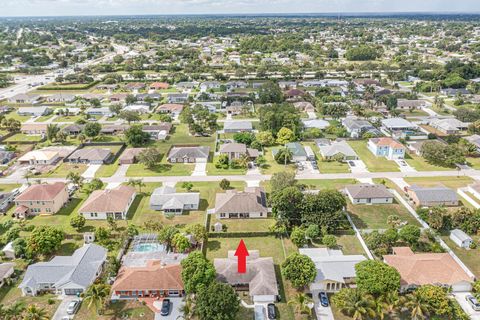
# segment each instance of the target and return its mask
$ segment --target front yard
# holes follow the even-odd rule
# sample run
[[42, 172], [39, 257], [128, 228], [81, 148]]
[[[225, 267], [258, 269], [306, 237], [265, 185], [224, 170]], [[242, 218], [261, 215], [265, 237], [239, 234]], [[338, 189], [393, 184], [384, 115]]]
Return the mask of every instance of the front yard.
[[473, 180], [466, 176], [451, 176], [449, 177], [427, 177], [405, 178], [404, 180], [411, 185], [416, 184], [425, 187], [429, 187], [434, 186], [443, 185], [450, 188], [456, 189], [460, 188], [465, 187], [473, 182]]
[[368, 149], [366, 141], [348, 141], [349, 145], [352, 147], [359, 157], [366, 165], [369, 171], [374, 172], [394, 172], [399, 171], [398, 165], [394, 161], [385, 159], [384, 157], [377, 157]]

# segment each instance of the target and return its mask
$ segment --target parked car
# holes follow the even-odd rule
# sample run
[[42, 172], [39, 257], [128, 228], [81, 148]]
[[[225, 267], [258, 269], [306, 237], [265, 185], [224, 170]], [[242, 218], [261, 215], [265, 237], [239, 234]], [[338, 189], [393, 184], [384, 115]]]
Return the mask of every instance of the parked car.
[[271, 303], [267, 305], [267, 315], [269, 320], [275, 320], [276, 318], [276, 314], [275, 305], [272, 303]]
[[349, 161], [349, 165], [353, 167], [355, 166], [355, 162], [351, 161]]
[[319, 292], [319, 299], [322, 307], [327, 307], [329, 306], [329, 302], [327, 294], [324, 292]]
[[471, 295], [467, 295], [465, 298], [468, 303], [470, 304], [471, 308], [475, 311], [480, 311], [480, 304], [476, 298]]
[[68, 315], [72, 315], [76, 313], [78, 310], [80, 306], [80, 300], [73, 300], [68, 304], [67, 309], [66, 311]]
[[170, 305], [171, 303], [169, 299], [165, 299], [162, 301], [161, 314], [163, 316], [168, 316], [170, 312]]

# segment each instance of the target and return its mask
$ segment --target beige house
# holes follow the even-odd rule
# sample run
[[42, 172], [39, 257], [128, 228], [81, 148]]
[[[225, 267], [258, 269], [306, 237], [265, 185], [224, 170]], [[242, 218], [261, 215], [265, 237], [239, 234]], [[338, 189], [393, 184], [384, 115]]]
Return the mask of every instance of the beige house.
[[250, 159], [254, 159], [258, 157], [260, 155], [259, 154], [258, 150], [249, 148], [244, 144], [240, 143], [227, 143], [229, 144], [224, 144], [220, 146], [219, 153], [222, 154], [226, 154], [231, 162], [232, 159], [238, 159], [246, 156]]
[[15, 199], [16, 208], [14, 213], [17, 218], [24, 218], [33, 215], [51, 215], [57, 213], [65, 204], [69, 200], [69, 196], [66, 184], [62, 182], [56, 182], [52, 184], [39, 184], [30, 186]]
[[424, 207], [429, 207], [442, 205], [445, 206], [458, 206], [459, 202], [457, 194], [453, 189], [448, 188], [444, 186], [428, 187], [423, 187], [415, 185], [406, 188], [406, 192], [410, 200], [415, 206]]
[[98, 220], [102, 219], [104, 220], [111, 216], [115, 219], [126, 219], [128, 211], [136, 196], [136, 192], [134, 188], [129, 186], [121, 185], [113, 189], [99, 190], [94, 191], [84, 203], [78, 212], [87, 219]]
[[60, 160], [59, 153], [60, 152], [48, 150], [34, 150], [27, 153], [18, 159], [18, 162], [22, 164], [39, 165], [43, 164], [44, 165], [49, 165], [54, 164], [59, 158]]
[[219, 219], [232, 218], [267, 218], [268, 210], [266, 202], [266, 195], [264, 189], [259, 187], [247, 187], [244, 191], [232, 190], [228, 190], [224, 193], [220, 193], [216, 194], [215, 213]]
[[20, 129], [23, 134], [32, 135], [42, 135], [46, 134], [47, 130], [47, 124], [31, 123], [24, 123], [21, 125], [21, 129]]

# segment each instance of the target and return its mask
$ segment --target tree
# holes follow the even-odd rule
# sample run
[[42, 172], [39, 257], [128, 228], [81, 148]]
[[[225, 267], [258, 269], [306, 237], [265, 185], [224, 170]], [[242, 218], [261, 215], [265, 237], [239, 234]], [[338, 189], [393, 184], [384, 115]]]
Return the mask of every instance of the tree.
[[67, 174], [66, 179], [75, 186], [77, 187], [81, 187], [84, 179], [79, 173], [71, 171]]
[[63, 231], [51, 226], [36, 226], [27, 241], [27, 247], [30, 252], [35, 255], [37, 254], [48, 255], [57, 250], [58, 250], [64, 237], [64, 233]]
[[232, 320], [236, 319], [239, 308], [239, 303], [240, 301], [235, 291], [231, 285], [214, 281], [209, 284], [209, 285], [201, 287], [196, 297], [196, 306], [195, 310], [199, 320]]
[[182, 269], [181, 274], [184, 285], [185, 291], [188, 294], [197, 293], [200, 288], [209, 284], [214, 281], [216, 276], [216, 272], [213, 263], [207, 260], [200, 251], [192, 251], [186, 258], [181, 261]]
[[423, 285], [416, 290], [416, 294], [421, 301], [428, 306], [428, 312], [434, 314], [438, 316], [449, 316], [453, 311], [451, 307], [450, 300], [447, 289], [438, 286], [432, 285]]
[[374, 47], [365, 45], [360, 45], [362, 46], [352, 47], [348, 48], [345, 54], [345, 58], [350, 61], [361, 61], [374, 60], [380, 57], [382, 53]]
[[133, 147], [137, 147], [146, 145], [150, 140], [151, 137], [149, 133], [143, 131], [143, 126], [141, 125], [132, 125], [125, 133], [125, 137], [127, 144]]
[[149, 148], [148, 148], [141, 152], [138, 156], [138, 160], [141, 164], [145, 165], [148, 169], [152, 169], [161, 161], [162, 155], [159, 150], [153, 147]]
[[308, 256], [297, 253], [293, 253], [282, 263], [282, 267], [281, 271], [285, 278], [291, 282], [293, 286], [297, 288], [301, 288], [306, 286], [314, 281], [317, 274], [317, 271], [314, 263]]
[[58, 125], [54, 124], [48, 124], [47, 127], [46, 133], [47, 139], [48, 140], [52, 142], [55, 140], [56, 140], [57, 135], [60, 131], [60, 127]]
[[447, 167], [454, 167], [458, 164], [465, 163], [465, 157], [462, 150], [455, 144], [445, 145], [441, 143], [434, 141], [427, 141], [422, 145], [421, 152], [422, 156], [430, 163], [436, 165]]
[[187, 190], [189, 192], [191, 191], [193, 187], [193, 183], [185, 181], [184, 181], [181, 186], [182, 188]]
[[183, 253], [187, 251], [190, 247], [190, 243], [187, 237], [180, 233], [177, 233], [173, 236], [172, 241], [172, 245], [176, 250], [176, 252]]
[[295, 307], [295, 312], [299, 314], [306, 314], [311, 315], [312, 313], [313, 299], [309, 297], [304, 293], [297, 293], [294, 297], [294, 298], [288, 301], [288, 305], [294, 305]]
[[258, 141], [260, 145], [264, 147], [271, 146], [275, 143], [275, 139], [270, 131], [262, 131], [256, 134], [256, 141]]
[[134, 188], [138, 186], [139, 187], [139, 191], [141, 194], [142, 187], [145, 187], [146, 185], [143, 181], [142, 179], [138, 179], [130, 178], [127, 183], [127, 185], [134, 187]]
[[283, 102], [284, 98], [284, 97], [283, 93], [281, 89], [277, 84], [270, 81], [268, 81], [260, 87], [258, 95], [259, 97], [259, 101], [261, 104], [274, 103], [279, 103]]
[[346, 208], [346, 200], [343, 194], [336, 190], [330, 190], [322, 190], [316, 194], [307, 194], [305, 195], [302, 203], [301, 216], [302, 223], [307, 225], [314, 224], [325, 226], [328, 232], [334, 232], [345, 220], [345, 216], [342, 211], [345, 206]]
[[101, 130], [101, 126], [100, 123], [94, 122], [88, 122], [85, 126], [83, 130], [83, 133], [88, 137], [93, 138], [98, 136]]
[[70, 225], [78, 231], [85, 226], [86, 220], [84, 216], [79, 214], [77, 214], [70, 218]]
[[278, 149], [278, 150], [274, 157], [275, 161], [279, 164], [283, 164], [285, 165], [291, 162], [293, 157], [293, 155], [289, 148], [284, 147], [286, 148], [282, 148]]
[[294, 136], [296, 137], [300, 136], [303, 126], [301, 119], [299, 110], [295, 108], [292, 104], [284, 103], [282, 104], [276, 104], [263, 106], [259, 109], [260, 129], [262, 131], [268, 131], [275, 135], [283, 127], [287, 128], [294, 132]]
[[35, 304], [31, 304], [26, 308], [24, 318], [24, 320], [46, 320], [50, 319], [50, 318], [45, 310], [45, 309], [37, 307]]
[[171, 248], [172, 246], [172, 242], [175, 235], [180, 232], [176, 227], [170, 225], [161, 229], [158, 235], [158, 240], [161, 242], [166, 244], [167, 248]]
[[379, 295], [391, 292], [397, 292], [400, 288], [400, 275], [396, 269], [382, 262], [373, 260], [366, 260], [358, 263], [355, 267], [357, 278], [357, 288], [372, 295]]
[[277, 135], [277, 139], [276, 142], [282, 145], [291, 142], [295, 140], [295, 136], [293, 131], [288, 128], [284, 127], [283, 127], [278, 131]]
[[238, 132], [240, 133], [235, 133], [233, 137], [234, 141], [238, 143], [242, 143], [248, 146], [250, 146], [255, 139], [255, 135], [253, 133], [249, 132]]
[[311, 240], [319, 238], [321, 235], [321, 231], [318, 225], [310, 225], [306, 228], [305, 233], [306, 238], [311, 239]]
[[295, 173], [291, 172], [277, 172], [272, 175], [272, 176], [270, 180], [270, 185], [272, 193], [274, 193], [277, 191], [282, 190], [287, 187], [294, 186], [295, 186], [297, 182], [295, 179]]
[[[276, 219], [281, 222], [289, 226], [296, 225], [300, 225], [301, 223], [302, 206], [304, 195], [297, 187], [293, 186], [285, 186], [287, 187], [277, 190], [279, 191], [272, 192], [271, 198], [272, 212]], [[270, 183], [272, 184], [272, 180]]]
[[119, 113], [118, 117], [127, 121], [129, 125], [132, 122], [136, 122], [141, 120], [141, 118], [139, 114], [137, 112], [129, 110], [124, 110]]
[[88, 184], [84, 185], [83, 190], [85, 193], [90, 194], [94, 191], [97, 190], [102, 189], [103, 185], [103, 183], [101, 179], [97, 178], [93, 178]]
[[360, 320], [374, 318], [376, 314], [374, 309], [375, 305], [375, 301], [371, 295], [366, 294], [360, 290], [353, 288], [346, 288], [342, 289], [332, 297], [332, 303], [336, 305], [339, 310], [343, 313], [351, 317], [355, 320]]
[[298, 247], [303, 247], [307, 242], [305, 231], [303, 228], [298, 227], [294, 227], [290, 235], [290, 239], [294, 245], [295, 244]]
[[193, 235], [196, 241], [202, 243], [200, 242], [204, 242], [207, 238], [207, 232], [204, 226], [200, 224], [196, 223], [198, 224], [189, 225], [185, 230], [186, 233], [189, 234]]
[[327, 246], [329, 248], [333, 248], [337, 246], [337, 241], [334, 235], [324, 235], [322, 239], [323, 244]]
[[405, 306], [409, 311], [410, 309], [410, 315], [412, 319], [413, 320], [420, 320], [424, 319], [428, 316], [429, 312], [429, 307], [423, 300], [423, 298], [418, 292], [417, 290], [406, 296], [406, 301]]
[[230, 189], [230, 181], [224, 178], [220, 181], [219, 185], [222, 190], [226, 190]]
[[413, 246], [417, 244], [419, 240], [421, 233], [421, 231], [419, 227], [414, 225], [407, 225], [400, 229], [398, 233], [399, 238], [406, 242], [411, 246]]
[[95, 308], [97, 315], [100, 315], [105, 305], [108, 300], [110, 293], [110, 286], [106, 284], [101, 283], [97, 284], [92, 284], [83, 294], [83, 303], [87, 303], [87, 308], [90, 309]]

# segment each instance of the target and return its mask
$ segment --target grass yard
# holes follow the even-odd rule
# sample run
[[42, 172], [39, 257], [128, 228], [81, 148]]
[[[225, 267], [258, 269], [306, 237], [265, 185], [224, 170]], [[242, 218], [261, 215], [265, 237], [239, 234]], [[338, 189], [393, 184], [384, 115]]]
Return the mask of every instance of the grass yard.
[[348, 164], [336, 161], [324, 161], [320, 160], [322, 161], [318, 161], [318, 165], [320, 173], [326, 173], [324, 174], [333, 173], [349, 173], [350, 171]]
[[220, 169], [215, 167], [215, 159], [213, 163], [207, 163], [207, 169], [206, 167], [207, 175], [217, 176], [226, 175], [245, 175], [247, 171], [247, 169], [234, 169], [230, 168], [226, 169]]
[[455, 189], [462, 187], [465, 187], [473, 182], [471, 178], [464, 176], [456, 176], [458, 177], [452, 176], [454, 177], [427, 177], [405, 178], [404, 180], [411, 185], [416, 184], [425, 187], [443, 185]]
[[84, 119], [84, 116], [80, 115], [72, 115], [70, 116], [60, 116], [54, 119], [53, 122], [75, 122], [81, 119]]
[[189, 176], [193, 173], [194, 165], [192, 164], [181, 164], [177, 163], [173, 164], [167, 163], [161, 163], [157, 165], [150, 169], [144, 165], [139, 163], [137, 163], [129, 166], [129, 167], [126, 173], [126, 177], [137, 177], [160, 176]]
[[88, 309], [86, 304], [82, 304], [78, 312], [75, 317], [75, 319], [80, 320], [88, 320], [92, 319], [101, 320], [122, 319], [141, 320], [153, 320], [155, 315], [148, 307], [143, 305], [139, 302], [131, 300], [133, 301], [120, 301], [112, 302], [102, 315], [97, 315], [93, 309]]
[[[449, 236], [446, 235], [441, 237], [446, 243], [454, 252], [467, 267], [474, 273], [477, 278], [480, 277], [480, 248], [478, 247], [475, 249], [466, 250], [459, 247], [454, 243], [450, 240]], [[480, 240], [480, 236], [472, 236], [473, 241], [478, 244]]]
[[404, 206], [394, 201], [393, 204], [362, 205], [353, 205], [348, 201], [347, 208], [356, 227], [360, 229], [385, 229], [389, 228], [387, 221], [388, 216], [393, 215], [399, 216], [402, 221], [406, 221], [410, 224], [420, 226], [416, 220], [407, 210]]
[[281, 172], [285, 171], [290, 172], [295, 172], [296, 168], [294, 164], [287, 164], [286, 166], [282, 164], [278, 164], [275, 160], [273, 156], [272, 151], [275, 147], [267, 147], [269, 148], [265, 148], [264, 155], [266, 160], [266, 164], [264, 166], [261, 170], [262, 174], [272, 174], [276, 172]]
[[17, 288], [20, 281], [12, 286], [5, 286], [0, 289], [0, 304], [6, 306], [10, 306], [17, 302], [21, 303], [26, 307], [32, 304], [36, 305], [37, 307], [42, 308], [46, 311], [48, 318], [51, 319], [61, 301], [57, 299], [55, 295], [51, 294], [47, 294], [33, 297], [29, 296], [22, 296], [21, 289]]
[[31, 118], [31, 116], [24, 116], [20, 115], [15, 111], [9, 112], [6, 116], [7, 119], [14, 118], [12, 119], [19, 120], [20, 122], [24, 122]]
[[[74, 172], [79, 174], [83, 174], [86, 170], [88, 166], [85, 164], [76, 164], [66, 163], [62, 163], [59, 165], [54, 169], [46, 173], [44, 173], [38, 176], [38, 177], [47, 178], [65, 178], [68, 174], [70, 172]], [[33, 179], [36, 177], [34, 176], [31, 178]]]
[[35, 122], [43, 122], [53, 117], [54, 115], [52, 114], [48, 114], [50, 115], [41, 116], [36, 119]]
[[222, 223], [223, 225], [227, 226], [227, 232], [268, 232], [270, 227], [275, 223], [275, 219], [270, 218], [262, 219], [217, 219], [213, 216], [211, 220], [210, 225], [212, 225], [218, 222]]
[[111, 164], [105, 164], [100, 167], [95, 173], [95, 177], [101, 178], [102, 177], [112, 177], [119, 168], [118, 159], [118, 157], [115, 162]]
[[437, 166], [429, 163], [422, 157], [414, 154], [405, 154], [405, 160], [410, 166], [414, 168], [418, 171], [448, 171], [453, 170], [450, 168]]
[[338, 179], [326, 180], [314, 179], [312, 180], [298, 180], [298, 183], [306, 185], [308, 189], [316, 190], [318, 189], [322, 190], [323, 189], [336, 189], [336, 190], [344, 188], [346, 185], [359, 183], [354, 179]]
[[367, 167], [369, 171], [374, 172], [395, 172], [399, 171], [398, 165], [394, 161], [385, 159], [384, 157], [376, 157], [367, 147], [367, 143], [364, 141], [348, 141], [349, 145], [353, 148], [361, 160], [363, 160]]
[[466, 160], [469, 166], [477, 170], [479, 170], [480, 168], [480, 158], [478, 157], [467, 157]]
[[42, 139], [41, 135], [28, 135], [20, 133], [18, 133], [4, 140], [4, 142], [16, 142], [20, 141], [25, 142], [40, 142]]

